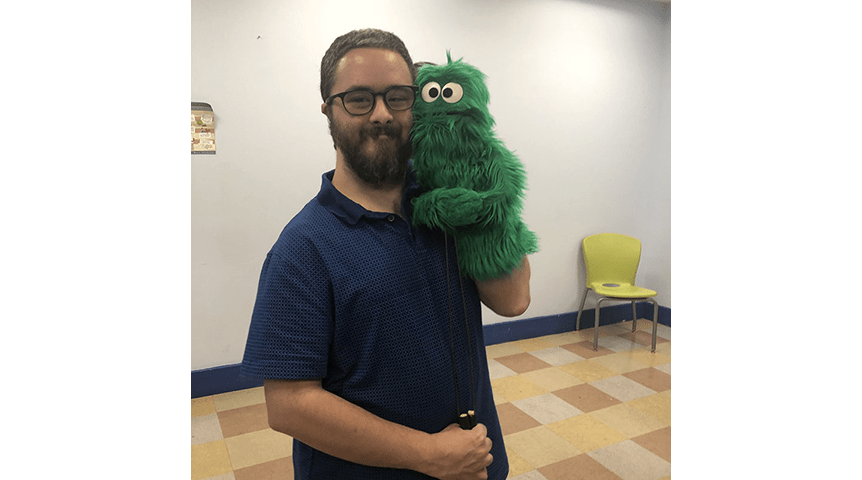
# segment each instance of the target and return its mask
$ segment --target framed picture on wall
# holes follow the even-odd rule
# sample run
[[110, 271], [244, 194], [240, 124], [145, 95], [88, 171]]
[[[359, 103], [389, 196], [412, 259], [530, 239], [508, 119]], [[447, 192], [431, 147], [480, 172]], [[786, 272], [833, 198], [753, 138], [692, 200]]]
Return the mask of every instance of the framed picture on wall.
[[214, 116], [211, 104], [200, 102], [191, 102], [191, 154], [216, 154]]

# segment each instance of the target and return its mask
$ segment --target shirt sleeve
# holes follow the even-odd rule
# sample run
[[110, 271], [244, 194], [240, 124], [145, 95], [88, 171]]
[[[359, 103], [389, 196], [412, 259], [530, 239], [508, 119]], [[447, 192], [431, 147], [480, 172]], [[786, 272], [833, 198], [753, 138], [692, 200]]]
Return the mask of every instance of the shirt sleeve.
[[327, 371], [327, 362], [334, 327], [331, 297], [331, 288], [323, 261], [317, 251], [309, 243], [292, 248], [283, 248], [281, 252], [272, 251], [268, 254], [263, 266], [241, 369], [243, 376], [266, 379], [313, 379], [326, 377]]

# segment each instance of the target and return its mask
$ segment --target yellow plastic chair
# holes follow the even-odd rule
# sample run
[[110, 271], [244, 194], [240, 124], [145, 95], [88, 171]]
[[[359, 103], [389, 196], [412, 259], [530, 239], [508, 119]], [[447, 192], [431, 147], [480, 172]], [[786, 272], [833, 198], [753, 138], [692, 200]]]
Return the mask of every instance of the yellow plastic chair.
[[658, 315], [658, 304], [652, 297], [658, 295], [656, 291], [634, 286], [635, 280], [641, 254], [641, 243], [638, 239], [620, 234], [604, 233], [586, 237], [583, 241], [583, 252], [586, 269], [586, 283], [576, 322], [576, 330], [580, 330], [580, 320], [588, 292], [592, 290], [600, 297], [596, 305], [595, 324], [594, 351], [598, 346], [598, 332], [601, 304], [605, 301], [631, 301], [633, 314], [632, 333], [636, 330], [637, 317], [636, 310], [636, 301], [640, 300], [652, 302], [654, 307], [651, 351], [655, 353]]

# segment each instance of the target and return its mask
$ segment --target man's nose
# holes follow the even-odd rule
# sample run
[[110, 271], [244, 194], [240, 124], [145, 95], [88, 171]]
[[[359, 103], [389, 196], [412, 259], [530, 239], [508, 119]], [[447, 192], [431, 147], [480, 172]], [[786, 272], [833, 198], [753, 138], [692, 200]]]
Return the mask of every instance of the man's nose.
[[370, 121], [377, 123], [390, 123], [393, 119], [392, 113], [386, 105], [383, 94], [377, 94], [375, 97], [375, 102], [371, 114]]

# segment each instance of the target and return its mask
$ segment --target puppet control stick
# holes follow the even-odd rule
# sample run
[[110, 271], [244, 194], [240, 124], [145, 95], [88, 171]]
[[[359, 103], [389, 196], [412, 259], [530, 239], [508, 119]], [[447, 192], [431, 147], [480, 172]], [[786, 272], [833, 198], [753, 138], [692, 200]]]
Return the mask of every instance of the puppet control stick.
[[464, 430], [470, 430], [476, 426], [477, 424], [475, 413], [472, 409], [467, 412], [460, 415], [459, 419], [459, 423], [460, 427]]

